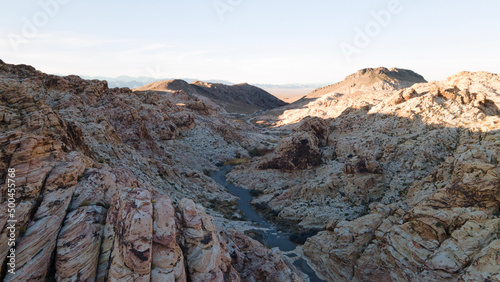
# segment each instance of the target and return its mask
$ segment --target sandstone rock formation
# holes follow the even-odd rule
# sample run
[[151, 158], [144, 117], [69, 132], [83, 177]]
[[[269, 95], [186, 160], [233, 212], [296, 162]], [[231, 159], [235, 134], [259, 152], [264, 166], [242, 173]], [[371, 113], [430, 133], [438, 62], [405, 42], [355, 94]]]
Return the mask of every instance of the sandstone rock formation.
[[234, 229], [232, 229], [227, 231], [224, 235], [228, 240], [228, 248], [231, 253], [231, 257], [235, 268], [240, 274], [243, 280], [252, 281], [303, 281], [300, 277], [288, 267], [286, 263], [281, 259], [280, 255], [266, 248], [258, 242], [244, 235], [240, 232]]
[[259, 168], [264, 169], [283, 169], [287, 170], [304, 169], [312, 166], [316, 166], [320, 164], [322, 160], [322, 155], [321, 148], [326, 145], [327, 141], [329, 128], [324, 120], [317, 118], [305, 118], [300, 125], [289, 137], [283, 139], [277, 147], [273, 155], [268, 156], [260, 163]]

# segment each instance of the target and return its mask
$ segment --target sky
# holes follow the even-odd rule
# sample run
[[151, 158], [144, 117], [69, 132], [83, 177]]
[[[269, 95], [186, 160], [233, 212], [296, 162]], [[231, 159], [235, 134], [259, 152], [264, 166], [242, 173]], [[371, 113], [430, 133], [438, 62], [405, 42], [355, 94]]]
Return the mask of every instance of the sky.
[[500, 73], [500, 0], [441, 0], [352, 0], [348, 1], [322, 0], [154, 0], [145, 1], [119, 0], [0, 0], [0, 59], [7, 63], [32, 65], [43, 72], [64, 75], [70, 74], [114, 77], [122, 75], [161, 78], [194, 78], [204, 80], [276, 84], [299, 83], [333, 83], [362, 68], [383, 66], [411, 69], [422, 75], [428, 80], [441, 80], [460, 71], [486, 71]]

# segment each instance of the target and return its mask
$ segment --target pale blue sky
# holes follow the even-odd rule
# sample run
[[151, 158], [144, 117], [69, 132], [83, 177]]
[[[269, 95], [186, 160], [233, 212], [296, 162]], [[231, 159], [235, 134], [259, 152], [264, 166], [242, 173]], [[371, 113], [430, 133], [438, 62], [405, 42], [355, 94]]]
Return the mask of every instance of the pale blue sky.
[[[344, 1], [310, 0], [179, 0], [175, 1], [87, 0], [26, 0], [20, 1], [0, 0], [0, 58], [6, 62], [30, 64], [45, 72], [61, 74], [74, 74], [94, 76], [117, 76], [122, 75], [179, 78], [218, 79], [241, 83], [334, 83], [360, 68], [381, 66], [409, 68], [419, 73], [429, 80], [441, 80], [461, 70], [500, 72], [500, 0], [459, 1], [399, 0], [369, 1], [364, 0]], [[391, 14], [391, 19], [383, 26], [377, 23], [373, 12], [385, 11], [391, 1], [399, 2], [402, 10]], [[354, 40], [359, 30], [365, 30], [372, 27], [367, 46], [356, 45]], [[357, 50], [349, 61], [341, 49], [346, 43]], [[49, 9], [42, 9], [43, 3], [52, 3]]]

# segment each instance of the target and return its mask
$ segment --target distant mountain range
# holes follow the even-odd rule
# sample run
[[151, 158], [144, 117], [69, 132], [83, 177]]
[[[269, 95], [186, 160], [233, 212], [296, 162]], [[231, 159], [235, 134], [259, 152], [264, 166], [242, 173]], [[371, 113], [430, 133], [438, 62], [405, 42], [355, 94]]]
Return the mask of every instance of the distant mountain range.
[[[84, 79], [90, 79], [107, 80], [109, 88], [118, 87], [127, 87], [132, 89], [141, 87], [159, 81], [173, 80], [176, 78], [170, 78], [162, 79], [150, 77], [142, 76], [138, 77], [124, 76], [113, 77], [95, 76], [80, 76]], [[210, 82], [217, 83], [227, 84], [231, 85], [235, 83], [223, 80], [210, 80]], [[183, 78], [181, 79], [189, 83], [199, 81], [199, 79], [187, 78]]]

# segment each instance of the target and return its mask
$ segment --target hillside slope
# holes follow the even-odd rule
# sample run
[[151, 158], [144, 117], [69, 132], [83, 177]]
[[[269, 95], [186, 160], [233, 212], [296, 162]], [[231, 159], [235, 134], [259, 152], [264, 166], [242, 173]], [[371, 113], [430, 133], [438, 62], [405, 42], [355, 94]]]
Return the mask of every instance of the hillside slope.
[[336, 117], [342, 111], [338, 111], [350, 107], [358, 108], [369, 105], [373, 105], [392, 95], [393, 91], [421, 83], [427, 82], [422, 76], [410, 70], [393, 68], [389, 69], [382, 67], [378, 68], [366, 68], [348, 76], [342, 81], [334, 84], [316, 89], [307, 95], [293, 103], [268, 111], [258, 118], [274, 125], [286, 125], [296, 123], [308, 116], [314, 116], [324, 118]]
[[305, 99], [319, 98], [320, 97], [327, 94], [334, 93], [353, 94], [357, 92], [394, 90], [405, 88], [417, 83], [423, 83], [427, 82], [422, 76], [410, 70], [394, 68], [388, 69], [384, 67], [377, 68], [366, 68], [348, 76], [342, 81], [338, 83], [317, 89], [305, 96]]
[[225, 84], [196, 81], [192, 83], [188, 83], [182, 80], [159, 81], [136, 89], [138, 91], [181, 91], [189, 95], [201, 96], [209, 99], [229, 112], [247, 114], [262, 110], [271, 109], [288, 104], [280, 100], [264, 90], [246, 83], [233, 85], [230, 86]]

